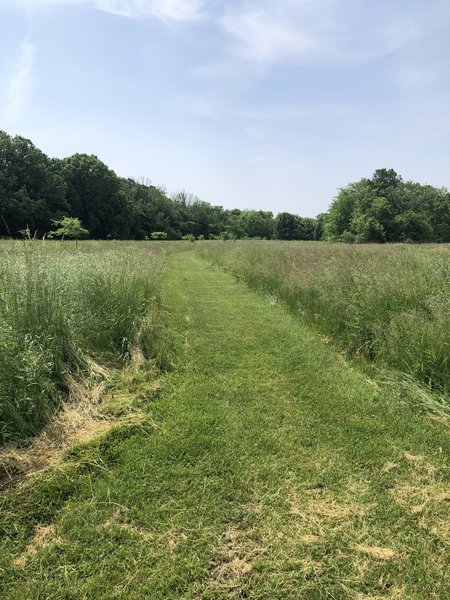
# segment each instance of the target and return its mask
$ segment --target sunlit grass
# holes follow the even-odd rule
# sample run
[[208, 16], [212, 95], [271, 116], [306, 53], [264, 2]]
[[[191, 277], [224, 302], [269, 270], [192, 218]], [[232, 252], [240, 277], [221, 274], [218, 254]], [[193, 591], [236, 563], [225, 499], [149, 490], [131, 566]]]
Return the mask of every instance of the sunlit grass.
[[198, 246], [200, 254], [225, 267], [251, 287], [273, 295], [288, 305], [308, 322], [312, 323], [324, 334], [354, 354], [362, 355], [411, 375], [423, 383], [441, 391], [448, 392], [450, 387], [450, 249], [448, 245], [410, 246], [406, 245], [362, 246], [317, 243], [243, 242], [205, 242]]
[[158, 320], [159, 298], [163, 261], [163, 256], [158, 246], [147, 244], [114, 244], [90, 242], [81, 244], [27, 241], [2, 243], [0, 249], [0, 444], [12, 439], [20, 439], [36, 432], [60, 403], [66, 392], [66, 377], [69, 372], [88, 372], [88, 363], [93, 360], [108, 366], [119, 366], [129, 360], [134, 346], [139, 345], [146, 356], [156, 356], [160, 342], [154, 334], [153, 323]]

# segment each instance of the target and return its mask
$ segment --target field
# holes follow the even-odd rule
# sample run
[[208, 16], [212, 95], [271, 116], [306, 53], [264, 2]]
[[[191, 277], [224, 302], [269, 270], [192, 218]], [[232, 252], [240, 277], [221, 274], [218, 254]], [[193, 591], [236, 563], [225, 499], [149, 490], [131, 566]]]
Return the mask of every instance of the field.
[[[449, 246], [362, 246], [254, 241], [250, 242], [142, 243], [97, 242], [69, 243], [0, 243], [0, 387], [3, 483], [0, 499], [0, 595], [6, 598], [166, 598], [447, 599], [450, 594], [448, 559], [450, 546], [449, 323]], [[83, 394], [91, 400], [89, 434], [62, 445], [57, 458], [36, 470], [20, 468], [34, 449], [45, 447], [53, 423], [68, 410], [87, 410]]]
[[225, 243], [205, 244], [200, 247], [200, 255], [224, 267], [251, 287], [280, 300], [326, 336], [354, 355], [360, 355], [407, 374], [433, 389], [446, 393], [450, 390], [450, 246], [368, 245], [239, 242], [234, 244]]
[[103, 244], [89, 243], [80, 245], [80, 251], [72, 244], [27, 242], [0, 245], [0, 423], [0, 443], [24, 438], [38, 431], [69, 392], [71, 376], [83, 380], [96, 379], [104, 368], [115, 367], [128, 360], [137, 347], [148, 357], [157, 356], [159, 339], [153, 335], [151, 318], [159, 301], [163, 260], [162, 253], [155, 246], [135, 244], [132, 249], [124, 244], [115, 249]]

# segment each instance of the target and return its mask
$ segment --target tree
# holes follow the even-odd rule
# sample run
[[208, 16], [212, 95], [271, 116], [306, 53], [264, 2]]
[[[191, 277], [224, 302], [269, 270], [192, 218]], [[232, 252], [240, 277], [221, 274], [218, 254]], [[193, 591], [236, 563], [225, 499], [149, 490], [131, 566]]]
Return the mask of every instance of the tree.
[[296, 239], [301, 240], [306, 240], [311, 241], [315, 239], [316, 227], [316, 219], [307, 217], [297, 217], [297, 230]]
[[337, 196], [332, 203], [324, 221], [324, 236], [326, 240], [336, 241], [340, 240], [343, 235], [350, 230], [350, 225], [355, 208], [356, 200], [358, 193], [358, 184], [354, 183], [340, 190]]
[[51, 160], [29, 140], [19, 136], [12, 137], [0, 130], [0, 236], [5, 235], [12, 237], [17, 236], [21, 230], [28, 226], [32, 233], [44, 234], [51, 225], [51, 219], [59, 217], [67, 213], [68, 208], [65, 196], [65, 184], [64, 179], [53, 171]]
[[155, 231], [150, 234], [150, 238], [154, 240], [166, 240], [168, 236], [166, 232], [160, 231]]
[[450, 196], [447, 190], [405, 181], [392, 169], [378, 169], [371, 179], [363, 179], [340, 190], [325, 218], [325, 239], [337, 241], [382, 242], [412, 241], [416, 242], [443, 241], [450, 239]]
[[297, 236], [298, 226], [298, 221], [297, 216], [286, 212], [283, 212], [278, 214], [275, 220], [276, 222], [276, 227], [277, 237], [282, 240], [295, 240]]
[[67, 198], [70, 208], [70, 216], [80, 218], [89, 230], [93, 238], [105, 239], [109, 236], [115, 238], [123, 239], [127, 237], [127, 230], [126, 215], [127, 207], [126, 198], [121, 187], [119, 177], [94, 155], [76, 154], [60, 161], [57, 165], [67, 184]]
[[59, 228], [54, 231], [49, 232], [48, 237], [58, 237], [63, 238], [75, 239], [77, 246], [78, 239], [89, 236], [89, 231], [82, 226], [80, 219], [68, 217], [64, 217], [60, 220], [54, 220], [53, 224]]
[[245, 237], [263, 239], [270, 239], [273, 237], [274, 227], [273, 213], [268, 211], [246, 210], [240, 213], [237, 220], [238, 229], [244, 232]]

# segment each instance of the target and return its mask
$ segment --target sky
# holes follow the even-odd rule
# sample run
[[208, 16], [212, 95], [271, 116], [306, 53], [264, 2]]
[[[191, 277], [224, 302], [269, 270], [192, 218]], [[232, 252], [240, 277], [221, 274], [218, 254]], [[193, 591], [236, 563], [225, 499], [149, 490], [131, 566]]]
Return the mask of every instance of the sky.
[[120, 176], [146, 179], [172, 193], [185, 190], [213, 204], [313, 216], [325, 211], [341, 187], [370, 175], [378, 168], [394, 168], [404, 179], [450, 187], [450, 0], [247, 0], [0, 0], [0, 129], [29, 138], [49, 156], [65, 157], [77, 152], [95, 154]]

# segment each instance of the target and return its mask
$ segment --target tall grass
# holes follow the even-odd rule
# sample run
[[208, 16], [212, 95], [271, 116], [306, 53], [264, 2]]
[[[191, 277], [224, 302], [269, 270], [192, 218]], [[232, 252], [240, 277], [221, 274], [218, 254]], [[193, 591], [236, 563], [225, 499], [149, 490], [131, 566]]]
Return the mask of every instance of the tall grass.
[[118, 366], [129, 360], [133, 347], [139, 343], [146, 356], [156, 356], [160, 342], [155, 332], [159, 309], [159, 296], [162, 272], [163, 256], [158, 247], [148, 244], [122, 245], [91, 243], [75, 245], [68, 242], [64, 243], [28, 241], [1, 243], [0, 251], [0, 443], [34, 434], [45, 422], [67, 392], [66, 385], [68, 372], [87, 373], [93, 361], [108, 366]]
[[197, 246], [201, 255], [225, 267], [252, 287], [276, 296], [325, 334], [348, 350], [406, 373], [433, 388], [445, 393], [450, 392], [450, 246], [410, 246], [406, 245], [366, 246], [300, 242], [205, 242]]

